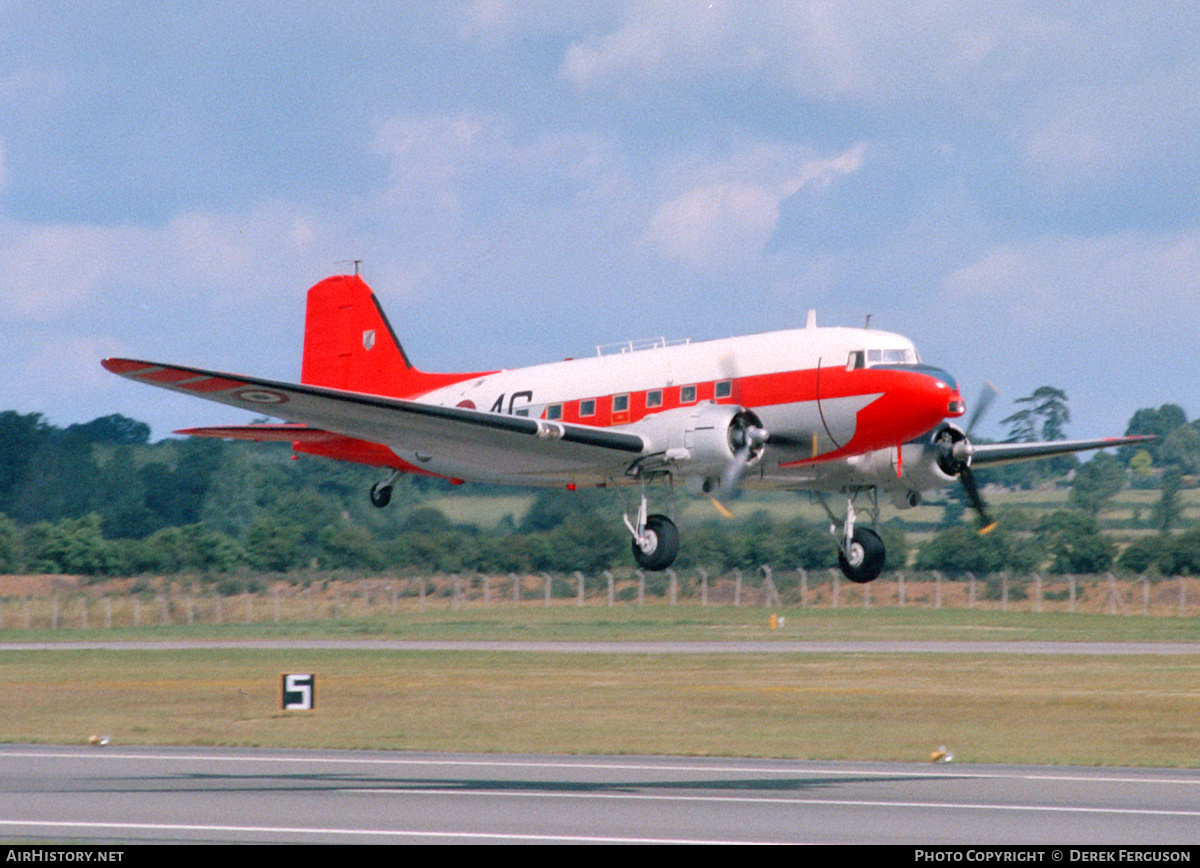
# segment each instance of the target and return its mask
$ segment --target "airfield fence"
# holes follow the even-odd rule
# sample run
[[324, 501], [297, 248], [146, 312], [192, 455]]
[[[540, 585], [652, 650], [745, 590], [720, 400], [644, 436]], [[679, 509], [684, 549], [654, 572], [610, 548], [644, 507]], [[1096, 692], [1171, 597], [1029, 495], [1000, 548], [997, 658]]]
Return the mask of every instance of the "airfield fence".
[[437, 609], [550, 606], [711, 606], [775, 608], [835, 608], [910, 607], [1104, 614], [1116, 616], [1193, 617], [1200, 615], [1200, 577], [1119, 578], [1112, 574], [1068, 576], [948, 576], [938, 573], [892, 572], [867, 585], [851, 584], [836, 570], [775, 572], [765, 565], [752, 575], [737, 570], [717, 575], [698, 569], [617, 577], [606, 571], [599, 576], [458, 574], [429, 576], [281, 579], [255, 582], [262, 590], [220, 594], [210, 585], [173, 580], [112, 582], [94, 586], [78, 586], [75, 577], [55, 577], [35, 592], [0, 594], [0, 631], [97, 629], [165, 625], [276, 623], [384, 617]]

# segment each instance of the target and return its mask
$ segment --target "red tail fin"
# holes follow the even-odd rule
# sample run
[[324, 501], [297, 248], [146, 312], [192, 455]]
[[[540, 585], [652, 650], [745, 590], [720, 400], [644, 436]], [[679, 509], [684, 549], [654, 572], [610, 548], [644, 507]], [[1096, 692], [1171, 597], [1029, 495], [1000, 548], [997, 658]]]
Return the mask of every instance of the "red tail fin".
[[414, 368], [400, 344], [372, 291], [359, 276], [328, 277], [311, 288], [308, 293], [301, 381], [307, 384], [393, 397], [413, 397], [476, 375], [470, 374], [428, 374]]

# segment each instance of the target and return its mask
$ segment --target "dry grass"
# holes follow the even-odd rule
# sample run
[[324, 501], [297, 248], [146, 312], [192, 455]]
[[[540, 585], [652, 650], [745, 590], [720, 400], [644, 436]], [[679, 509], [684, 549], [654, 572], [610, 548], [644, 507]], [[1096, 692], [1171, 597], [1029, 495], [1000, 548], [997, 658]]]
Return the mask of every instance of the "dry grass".
[[[1200, 762], [1200, 659], [1193, 657], [1026, 657], [1011, 655], [825, 655], [815, 654], [619, 655], [451, 652], [208, 650], [8, 652], [0, 662], [0, 741], [81, 743], [91, 734], [111, 735], [116, 744], [185, 744], [531, 752], [675, 754], [857, 759], [924, 760], [935, 746], [946, 743], [961, 761], [1109, 765], [1194, 766]], [[280, 673], [315, 671], [318, 707], [312, 712], [280, 712]]]

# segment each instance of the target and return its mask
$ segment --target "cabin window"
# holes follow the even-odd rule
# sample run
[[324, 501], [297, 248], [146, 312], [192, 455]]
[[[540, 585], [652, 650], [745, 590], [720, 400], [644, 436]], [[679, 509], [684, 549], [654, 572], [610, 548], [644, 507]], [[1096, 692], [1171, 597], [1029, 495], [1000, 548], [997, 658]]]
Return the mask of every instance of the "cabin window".
[[728, 380], [724, 381], [720, 381], [715, 384], [714, 395], [716, 399], [729, 398], [732, 393], [732, 382]]
[[680, 388], [680, 403], [685, 404], [694, 403], [696, 400], [696, 386], [693, 385], [685, 386]]
[[561, 404], [556, 404], [547, 406], [546, 415], [547, 420], [558, 420], [562, 418], [562, 414], [563, 408]]
[[629, 410], [629, 394], [615, 395], [612, 400], [612, 413], [623, 413]]
[[663, 400], [663, 394], [661, 390], [648, 391], [646, 397], [646, 406], [648, 409], [662, 406]]
[[595, 399], [587, 399], [580, 402], [580, 409], [579, 413], [581, 417], [590, 417], [595, 415], [596, 409], [596, 403]]

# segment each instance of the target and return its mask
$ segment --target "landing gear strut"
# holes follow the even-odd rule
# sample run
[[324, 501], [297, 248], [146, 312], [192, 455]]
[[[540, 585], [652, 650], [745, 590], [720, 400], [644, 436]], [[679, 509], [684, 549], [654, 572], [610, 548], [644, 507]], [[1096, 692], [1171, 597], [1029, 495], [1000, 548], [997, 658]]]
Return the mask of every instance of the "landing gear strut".
[[656, 514], [647, 515], [647, 500], [643, 493], [640, 502], [636, 525], [629, 520], [628, 513], [624, 517], [624, 522], [632, 535], [632, 553], [639, 566], [648, 571], [660, 571], [669, 567], [677, 557], [679, 546], [679, 535], [677, 527], [671, 519], [664, 515]]

